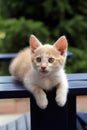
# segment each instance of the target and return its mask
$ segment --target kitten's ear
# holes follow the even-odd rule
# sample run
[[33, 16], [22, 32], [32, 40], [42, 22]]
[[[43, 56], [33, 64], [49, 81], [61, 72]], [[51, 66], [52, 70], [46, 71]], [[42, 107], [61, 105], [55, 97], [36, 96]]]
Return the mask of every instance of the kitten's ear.
[[58, 48], [56, 49], [61, 52], [61, 56], [62, 55], [67, 51], [68, 44], [67, 40], [65, 36], [61, 36], [54, 44], [54, 47]]
[[30, 47], [33, 53], [34, 53], [35, 49], [37, 49], [37, 47], [41, 45], [41, 42], [33, 35], [31, 35], [30, 38]]

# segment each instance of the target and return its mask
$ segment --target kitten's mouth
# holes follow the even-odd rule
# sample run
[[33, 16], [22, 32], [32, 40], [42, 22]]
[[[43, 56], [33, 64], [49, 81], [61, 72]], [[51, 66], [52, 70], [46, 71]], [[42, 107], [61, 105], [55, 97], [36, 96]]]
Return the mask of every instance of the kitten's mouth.
[[46, 74], [49, 72], [46, 70], [40, 70], [41, 73]]

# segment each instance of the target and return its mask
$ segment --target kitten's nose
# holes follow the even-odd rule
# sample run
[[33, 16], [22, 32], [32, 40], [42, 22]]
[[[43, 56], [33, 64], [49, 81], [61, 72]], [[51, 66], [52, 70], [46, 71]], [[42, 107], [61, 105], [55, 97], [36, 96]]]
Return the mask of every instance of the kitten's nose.
[[41, 68], [43, 71], [47, 68], [45, 66], [41, 66]]

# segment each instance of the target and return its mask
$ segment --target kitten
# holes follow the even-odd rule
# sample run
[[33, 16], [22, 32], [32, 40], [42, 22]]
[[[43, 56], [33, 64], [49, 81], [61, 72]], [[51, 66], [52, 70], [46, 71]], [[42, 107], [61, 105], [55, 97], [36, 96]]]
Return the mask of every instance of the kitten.
[[56, 86], [57, 90], [56, 91], [56, 101], [59, 106], [64, 106], [66, 102], [67, 98], [68, 88], [68, 84], [66, 76], [64, 70], [64, 66], [66, 61], [67, 53], [67, 48], [68, 44], [66, 39], [65, 36], [61, 36], [53, 45], [48, 44], [42, 45], [40, 41], [33, 35], [31, 35], [30, 38], [30, 48], [28, 47], [19, 52], [19, 53], [15, 59], [14, 58], [12, 62], [10, 65], [9, 69], [10, 73], [14, 76], [19, 80], [23, 82], [25, 87], [32, 93], [36, 100], [37, 105], [41, 108], [44, 109], [47, 107], [48, 103], [47, 97], [45, 92], [43, 91], [45, 90], [49, 90], [53, 88], [53, 86]]

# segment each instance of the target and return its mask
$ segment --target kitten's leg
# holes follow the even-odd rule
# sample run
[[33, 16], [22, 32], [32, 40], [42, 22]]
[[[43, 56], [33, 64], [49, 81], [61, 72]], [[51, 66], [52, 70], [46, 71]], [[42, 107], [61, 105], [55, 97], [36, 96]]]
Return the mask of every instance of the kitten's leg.
[[31, 82], [33, 82], [32, 79], [28, 78], [25, 77], [23, 82], [25, 87], [27, 88], [28, 91], [29, 89], [29, 93], [30, 91], [35, 98], [37, 104], [41, 109], [45, 109], [47, 107], [48, 103], [47, 97], [45, 92], [44, 92], [42, 88], [39, 87], [33, 83]]
[[47, 107], [48, 103], [47, 97], [44, 91], [42, 91], [44, 90], [38, 87], [37, 87], [32, 91], [34, 92], [32, 92], [36, 100], [37, 105], [42, 109], [45, 109]]
[[45, 109], [47, 107], [48, 103], [47, 97], [44, 91], [43, 92], [43, 88], [42, 90], [41, 88], [31, 84], [30, 86], [30, 83], [28, 87], [28, 83], [27, 85], [25, 81], [25, 86], [32, 94], [35, 98], [37, 104], [41, 109]]
[[67, 100], [68, 88], [68, 83], [65, 84], [61, 83], [59, 85], [58, 83], [56, 94], [56, 101], [58, 105], [62, 107], [63, 106], [64, 106]]

